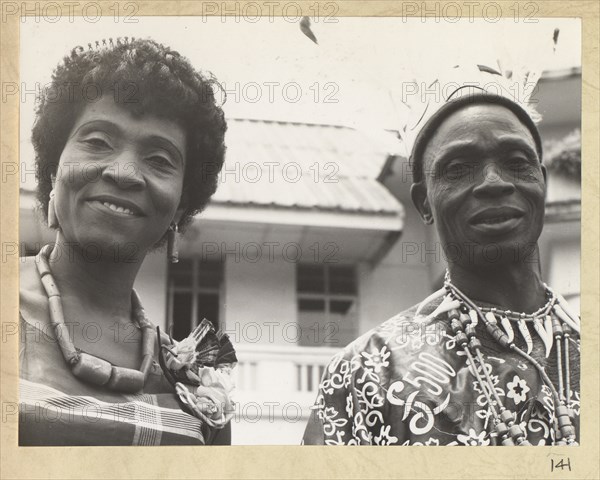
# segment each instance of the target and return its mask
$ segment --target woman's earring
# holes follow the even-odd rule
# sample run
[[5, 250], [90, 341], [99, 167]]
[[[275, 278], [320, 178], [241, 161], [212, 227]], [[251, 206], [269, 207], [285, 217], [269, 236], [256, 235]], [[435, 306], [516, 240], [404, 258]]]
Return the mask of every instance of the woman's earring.
[[167, 253], [170, 263], [178, 263], [179, 260], [178, 255], [178, 228], [177, 223], [173, 222], [170, 226], [168, 231], [167, 240], [168, 244]]
[[48, 209], [48, 226], [53, 229], [55, 229], [59, 227], [58, 219], [57, 219], [54, 200], [55, 193], [54, 189], [55, 181], [55, 177], [53, 176], [51, 177], [52, 185], [52, 189], [49, 196]]
[[429, 215], [426, 215], [424, 218], [425, 223], [428, 225], [434, 224], [433, 223], [433, 217]]

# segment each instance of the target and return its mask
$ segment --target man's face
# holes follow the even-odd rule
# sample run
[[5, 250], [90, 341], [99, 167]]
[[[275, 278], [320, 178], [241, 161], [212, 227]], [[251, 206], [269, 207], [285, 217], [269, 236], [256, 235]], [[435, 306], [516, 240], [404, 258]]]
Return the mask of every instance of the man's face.
[[471, 105], [456, 111], [443, 121], [425, 148], [423, 156], [423, 181], [413, 186], [413, 200], [425, 220], [434, 222], [449, 261], [465, 265], [502, 264], [509, 262], [528, 261], [543, 227], [545, 207], [545, 168], [540, 164], [531, 132], [509, 109], [499, 105]]

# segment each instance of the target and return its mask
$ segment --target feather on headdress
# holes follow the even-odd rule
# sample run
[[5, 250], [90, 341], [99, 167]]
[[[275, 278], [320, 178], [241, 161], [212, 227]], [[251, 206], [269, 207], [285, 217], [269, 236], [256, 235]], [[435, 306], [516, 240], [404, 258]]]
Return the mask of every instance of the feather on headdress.
[[468, 97], [475, 102], [486, 97], [499, 99], [507, 106], [514, 106], [528, 116], [532, 124], [530, 128], [541, 121], [541, 115], [534, 109], [535, 101], [532, 97], [536, 91], [537, 85], [543, 71], [551, 66], [558, 39], [559, 30], [555, 29], [551, 38], [539, 38], [535, 58], [525, 58], [523, 53], [505, 50], [500, 59], [490, 62], [476, 61], [475, 58], [464, 58], [453, 65], [436, 65], [428, 71], [421, 71], [412, 82], [404, 82], [401, 89], [399, 102], [406, 110], [399, 129], [400, 137], [405, 148], [405, 154], [408, 159], [414, 150], [415, 142], [426, 125], [449, 103]]
[[406, 148], [405, 156], [410, 157], [418, 137], [428, 123], [442, 111], [452, 102], [469, 100], [475, 102], [488, 98], [495, 97], [509, 104], [513, 104], [521, 109], [529, 116], [533, 123], [537, 123], [542, 119], [532, 106], [531, 98], [540, 76], [540, 72], [521, 70], [517, 71], [511, 70], [501, 71], [500, 64], [494, 68], [483, 65], [457, 66], [441, 73], [434, 79], [430, 81], [414, 82], [404, 87], [402, 102], [408, 107], [409, 111], [405, 124], [400, 129], [400, 136]]

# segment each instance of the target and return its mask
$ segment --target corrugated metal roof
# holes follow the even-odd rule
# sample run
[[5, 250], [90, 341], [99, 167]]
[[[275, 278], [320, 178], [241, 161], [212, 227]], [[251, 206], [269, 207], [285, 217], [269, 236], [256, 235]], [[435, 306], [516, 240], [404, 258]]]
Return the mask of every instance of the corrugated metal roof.
[[265, 206], [302, 209], [390, 214], [400, 214], [402, 207], [396, 198], [380, 183], [376, 180], [388, 156], [387, 151], [365, 134], [349, 127], [256, 120], [229, 119], [226, 141], [228, 149], [225, 164], [217, 191], [213, 198], [214, 203]]

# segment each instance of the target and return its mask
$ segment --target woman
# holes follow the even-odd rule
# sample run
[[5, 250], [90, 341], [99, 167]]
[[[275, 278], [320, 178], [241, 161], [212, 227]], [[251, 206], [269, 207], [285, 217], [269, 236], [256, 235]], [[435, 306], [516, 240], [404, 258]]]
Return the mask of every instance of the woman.
[[500, 73], [479, 65], [477, 69], [458, 71], [452, 82], [437, 82], [447, 94], [436, 106], [433, 101], [417, 111], [410, 158], [413, 166], [412, 199], [425, 224], [435, 226], [449, 266], [442, 289], [357, 339], [334, 357], [322, 378], [313, 415], [304, 435], [304, 444], [453, 445], [578, 445], [579, 435], [579, 319], [562, 297], [543, 282], [537, 242], [544, 224], [546, 181], [540, 134], [534, 122], [536, 116], [521, 102], [498, 93], [503, 83]]
[[[213, 91], [216, 80], [195, 70], [183, 56], [153, 41], [125, 38], [74, 49], [56, 68], [50, 86], [40, 98], [32, 139], [35, 150], [38, 178], [38, 199], [50, 227], [57, 230], [56, 244], [43, 247], [37, 257], [26, 258], [21, 271], [20, 320], [22, 332], [20, 350], [20, 445], [141, 445], [229, 443], [229, 428], [224, 428], [231, 417], [231, 383], [227, 375], [236, 359], [229, 346], [225, 358], [220, 350], [227, 340], [203, 323], [188, 342], [157, 348], [156, 334], [132, 285], [147, 253], [167, 242], [170, 257], [176, 261], [176, 236], [205, 205], [214, 192], [224, 157], [226, 121]], [[210, 354], [198, 357], [199, 342]]]

